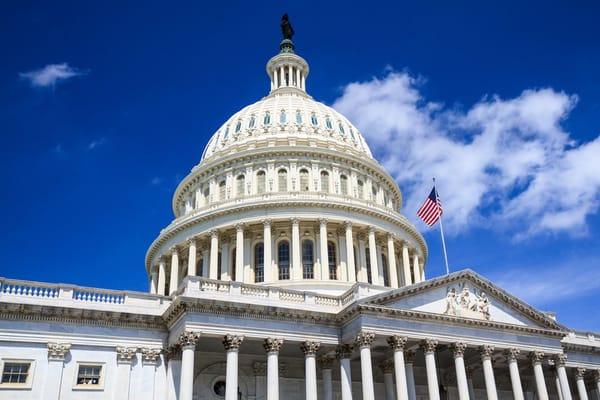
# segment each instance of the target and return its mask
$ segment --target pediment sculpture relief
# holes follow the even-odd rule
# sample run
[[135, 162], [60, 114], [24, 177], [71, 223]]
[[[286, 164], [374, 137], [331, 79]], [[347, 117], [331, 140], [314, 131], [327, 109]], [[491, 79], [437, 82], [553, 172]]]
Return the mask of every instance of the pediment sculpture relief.
[[486, 294], [482, 291], [476, 293], [475, 291], [471, 292], [468, 287], [459, 288], [453, 287], [449, 287], [447, 291], [446, 300], [446, 305], [443, 314], [469, 318], [473, 318], [489, 320], [491, 319], [490, 310], [490, 301]]

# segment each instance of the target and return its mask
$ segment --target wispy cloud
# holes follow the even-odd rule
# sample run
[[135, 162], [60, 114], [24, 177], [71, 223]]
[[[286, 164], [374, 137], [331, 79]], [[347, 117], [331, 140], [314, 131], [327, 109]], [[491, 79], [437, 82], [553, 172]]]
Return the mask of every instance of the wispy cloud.
[[106, 142], [106, 138], [104, 137], [100, 137], [102, 138], [95, 139], [90, 142], [87, 147], [90, 151], [95, 149], [105, 144]]
[[163, 179], [159, 177], [153, 177], [150, 182], [153, 185], [158, 185], [162, 183], [163, 181]]
[[595, 266], [600, 264], [600, 260], [587, 260], [577, 259], [567, 265], [552, 268], [542, 267], [533, 268], [530, 266], [511, 269], [497, 273], [493, 280], [498, 285], [514, 295], [538, 307], [546, 307], [555, 305], [563, 300], [584, 297], [594, 291], [600, 290], [600, 268], [580, 268], [573, 274], [573, 265], [586, 265]]
[[425, 80], [400, 72], [390, 71], [383, 78], [348, 84], [333, 105], [356, 124], [387, 169], [398, 181], [405, 198], [404, 213], [411, 217], [430, 190], [432, 176], [437, 178], [449, 231], [456, 234], [475, 226], [508, 230], [517, 239], [545, 233], [565, 232], [576, 235], [586, 231], [586, 218], [597, 212], [600, 204], [600, 136], [587, 143], [576, 143], [562, 124], [577, 103], [577, 96], [547, 88], [523, 91], [518, 97], [503, 99], [497, 96], [485, 97], [466, 110], [429, 101], [420, 92]]
[[20, 77], [29, 81], [32, 87], [53, 87], [58, 83], [84, 74], [87, 72], [69, 66], [66, 62], [61, 64], [50, 64], [40, 69], [26, 72], [19, 73]]

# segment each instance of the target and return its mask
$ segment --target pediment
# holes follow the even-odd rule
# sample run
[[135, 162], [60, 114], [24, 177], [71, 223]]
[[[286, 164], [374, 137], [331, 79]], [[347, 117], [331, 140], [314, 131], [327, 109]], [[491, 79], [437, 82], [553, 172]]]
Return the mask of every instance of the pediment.
[[566, 329], [542, 312], [537, 310], [474, 272], [470, 270], [463, 270], [452, 274], [391, 291], [365, 299], [363, 303], [382, 306], [388, 308], [438, 314], [467, 319], [474, 319], [521, 326], [559, 330]]

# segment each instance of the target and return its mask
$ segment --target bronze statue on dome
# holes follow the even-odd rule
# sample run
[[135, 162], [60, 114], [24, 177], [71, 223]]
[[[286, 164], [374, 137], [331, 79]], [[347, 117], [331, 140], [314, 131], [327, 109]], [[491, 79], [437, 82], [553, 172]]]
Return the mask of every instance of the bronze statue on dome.
[[294, 30], [289, 20], [287, 13], [284, 13], [281, 19], [281, 24], [280, 24], [284, 40], [286, 39], [291, 41], [294, 34]]

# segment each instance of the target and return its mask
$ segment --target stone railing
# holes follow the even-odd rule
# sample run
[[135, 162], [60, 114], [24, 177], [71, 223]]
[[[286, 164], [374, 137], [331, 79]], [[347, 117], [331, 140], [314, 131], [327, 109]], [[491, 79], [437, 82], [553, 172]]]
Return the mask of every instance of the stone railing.
[[309, 291], [299, 290], [254, 284], [246, 284], [241, 282], [216, 280], [194, 276], [188, 276], [182, 282], [176, 294], [192, 297], [215, 299], [222, 299], [228, 301], [270, 305], [279, 305], [291, 307], [306, 306], [312, 309], [328, 312], [336, 312], [359, 299], [382, 292], [381, 288], [362, 283], [357, 283], [341, 295], [334, 295], [322, 294]]
[[100, 309], [108, 311], [115, 310], [126, 311], [156, 314], [160, 314], [164, 308], [170, 304], [170, 299], [166, 297], [138, 292], [101, 289], [75, 286], [77, 285], [56, 284], [0, 278], [0, 302], [70, 307]]

